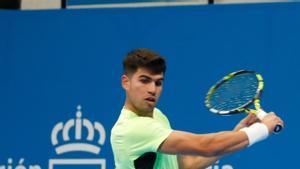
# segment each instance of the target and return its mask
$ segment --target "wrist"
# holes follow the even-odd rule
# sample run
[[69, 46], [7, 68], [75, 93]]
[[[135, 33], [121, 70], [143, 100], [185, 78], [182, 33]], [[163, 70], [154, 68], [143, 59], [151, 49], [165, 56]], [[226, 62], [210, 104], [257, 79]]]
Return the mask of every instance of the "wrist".
[[239, 131], [244, 131], [246, 134], [248, 138], [249, 142], [248, 147], [249, 147], [254, 144], [267, 138], [269, 134], [269, 132], [268, 128], [265, 124], [257, 122], [248, 127], [243, 128]]

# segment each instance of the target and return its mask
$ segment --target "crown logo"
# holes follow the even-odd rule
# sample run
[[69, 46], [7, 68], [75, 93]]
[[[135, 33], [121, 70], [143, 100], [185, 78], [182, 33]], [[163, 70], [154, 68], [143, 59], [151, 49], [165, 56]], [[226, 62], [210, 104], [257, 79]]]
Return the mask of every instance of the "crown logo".
[[[87, 118], [82, 119], [82, 115], [81, 106], [77, 105], [76, 119], [72, 119], [68, 120], [64, 125], [63, 122], [61, 122], [57, 123], [53, 129], [51, 135], [51, 141], [53, 146], [56, 146], [55, 150], [57, 154], [63, 154], [63, 153], [79, 151], [83, 152], [87, 152], [95, 154], [99, 154], [100, 150], [100, 145], [103, 145], [105, 141], [106, 135], [105, 130], [101, 123], [97, 122], [92, 123], [90, 120], [86, 119]], [[92, 140], [93, 142], [95, 138], [95, 132], [99, 133], [99, 138], [97, 142], [97, 145], [92, 144]], [[71, 130], [75, 131], [75, 136], [71, 137], [73, 142], [69, 141], [71, 140], [69, 134]], [[58, 140], [58, 134], [61, 133], [62, 138], [64, 142], [60, 144]], [[85, 128], [87, 132], [87, 136], [83, 138], [82, 133]]]

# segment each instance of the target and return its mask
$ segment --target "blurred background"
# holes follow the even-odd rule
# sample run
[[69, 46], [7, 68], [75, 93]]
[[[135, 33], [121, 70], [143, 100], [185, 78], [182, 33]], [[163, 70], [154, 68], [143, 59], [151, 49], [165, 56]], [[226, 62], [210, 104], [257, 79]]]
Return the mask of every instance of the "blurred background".
[[72, 8], [99, 8], [110, 7], [135, 6], [133, 7], [140, 6], [158, 6], [167, 5], [165, 6], [183, 5], [216, 4], [225, 4], [256, 3], [261, 3], [284, 2], [295, 2], [300, 0], [0, 0], [0, 8], [5, 9], [20, 9], [24, 10], [35, 9], [49, 9]]
[[[298, 155], [300, 151], [299, 122], [298, 107], [299, 103], [300, 69], [300, 1], [224, 1], [180, 1], [96, 0], [0, 0], [0, 155], [0, 168], [16, 168], [20, 167], [50, 169], [66, 168], [71, 169], [78, 168], [83, 169], [100, 168], [114, 169], [114, 161], [109, 138], [111, 128], [118, 117], [124, 101], [124, 93], [120, 85], [120, 78], [122, 74], [122, 61], [127, 52], [135, 48], [144, 47], [156, 51], [166, 58], [168, 66], [164, 84], [164, 89], [158, 106], [168, 117], [174, 129], [200, 133], [207, 133], [227, 130], [231, 130], [244, 115], [228, 116], [218, 116], [208, 111], [204, 105], [204, 98], [209, 87], [226, 74], [243, 69], [255, 70], [264, 76], [265, 86], [261, 104], [266, 111], [276, 111], [285, 121], [286, 126], [281, 133], [242, 151], [226, 156], [209, 169], [270, 169], [297, 168]], [[102, 124], [105, 134], [95, 130], [95, 137], [91, 140], [86, 139], [90, 131], [83, 126], [81, 139], [75, 138], [75, 125], [69, 125], [77, 119], [84, 119], [93, 123]], [[94, 145], [101, 150], [97, 153], [74, 151], [60, 154], [56, 151], [60, 146], [82, 143]], [[85, 166], [72, 164], [69, 159], [93, 160], [98, 165]], [[99, 138], [105, 139], [104, 143], [98, 143]], [[82, 117], [75, 116], [81, 110]], [[70, 165], [60, 165], [67, 161]]]

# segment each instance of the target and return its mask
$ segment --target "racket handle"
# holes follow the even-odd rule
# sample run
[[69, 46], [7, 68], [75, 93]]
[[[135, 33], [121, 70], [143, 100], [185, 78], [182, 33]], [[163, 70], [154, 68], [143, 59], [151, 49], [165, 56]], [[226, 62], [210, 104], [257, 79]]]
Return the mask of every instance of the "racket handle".
[[[269, 113], [267, 113], [263, 110], [262, 109], [258, 109], [256, 113], [258, 114], [256, 114], [259, 119], [261, 120]], [[280, 124], [277, 124], [274, 129], [273, 132], [274, 133], [276, 134], [280, 132], [283, 128], [284, 127]]]
[[260, 109], [257, 109], [256, 114], [256, 115], [258, 118], [258, 119], [262, 120], [268, 113], [267, 114], [264, 110]]

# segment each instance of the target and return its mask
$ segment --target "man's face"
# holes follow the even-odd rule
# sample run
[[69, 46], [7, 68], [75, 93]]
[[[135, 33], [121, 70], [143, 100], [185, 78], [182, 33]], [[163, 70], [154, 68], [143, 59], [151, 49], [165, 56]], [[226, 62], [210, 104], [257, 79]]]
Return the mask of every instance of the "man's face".
[[137, 113], [147, 113], [152, 112], [156, 104], [157, 103], [161, 93], [163, 84], [163, 73], [158, 74], [154, 74], [152, 73], [148, 70], [144, 68], [138, 68], [136, 72], [132, 75], [128, 77], [129, 76], [123, 75], [122, 78], [122, 85], [126, 92], [126, 106], [131, 109]]

